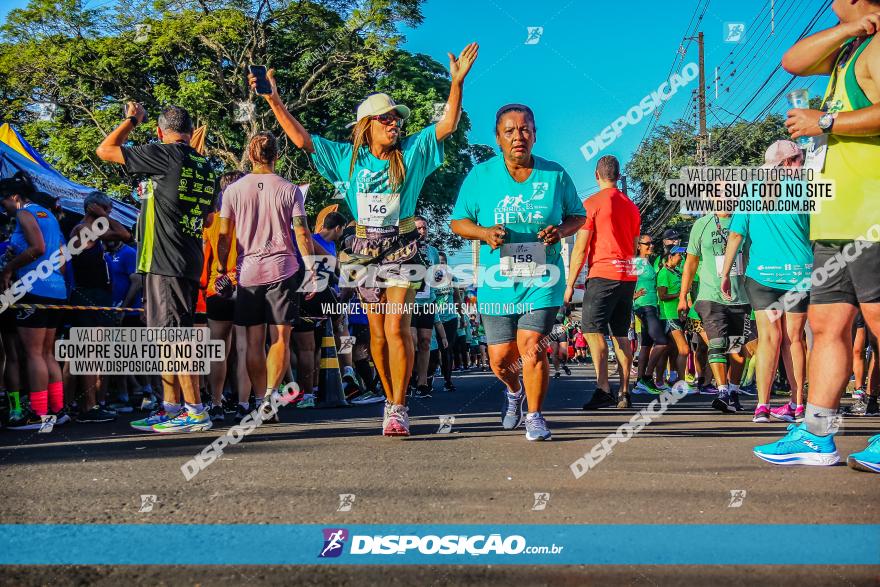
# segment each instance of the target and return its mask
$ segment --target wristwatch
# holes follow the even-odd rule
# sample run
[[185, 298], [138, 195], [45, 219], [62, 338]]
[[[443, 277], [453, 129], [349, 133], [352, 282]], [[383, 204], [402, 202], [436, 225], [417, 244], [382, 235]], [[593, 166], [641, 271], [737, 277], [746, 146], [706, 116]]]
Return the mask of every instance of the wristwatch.
[[820, 116], [817, 123], [822, 132], [826, 134], [830, 133], [837, 114], [825, 113]]
[[131, 121], [133, 126], [133, 127], [137, 127], [140, 123], [140, 121], [136, 116], [132, 115], [127, 117], [126, 118], [126, 119]]

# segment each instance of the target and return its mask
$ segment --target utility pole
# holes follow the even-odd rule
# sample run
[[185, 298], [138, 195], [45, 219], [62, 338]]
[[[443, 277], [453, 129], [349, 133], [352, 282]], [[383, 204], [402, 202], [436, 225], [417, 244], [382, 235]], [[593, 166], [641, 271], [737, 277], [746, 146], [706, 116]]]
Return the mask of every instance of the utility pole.
[[705, 165], [708, 153], [706, 115], [706, 86], [705, 65], [704, 36], [702, 32], [699, 32], [697, 37], [689, 37], [688, 40], [697, 40], [698, 45], [699, 89], [697, 93], [698, 107], [699, 133], [697, 139], [697, 146], [696, 161], [697, 165]]

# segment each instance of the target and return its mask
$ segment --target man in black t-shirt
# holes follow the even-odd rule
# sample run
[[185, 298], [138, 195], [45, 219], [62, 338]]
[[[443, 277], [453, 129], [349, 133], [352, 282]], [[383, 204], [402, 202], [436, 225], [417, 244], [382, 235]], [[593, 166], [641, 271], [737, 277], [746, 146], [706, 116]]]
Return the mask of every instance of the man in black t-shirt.
[[[123, 146], [132, 130], [146, 119], [146, 112], [140, 104], [132, 102], [127, 105], [127, 118], [103, 140], [96, 153], [103, 160], [124, 165], [129, 173], [147, 176], [141, 187], [141, 210], [137, 230], [138, 250], [137, 271], [145, 274], [144, 289], [146, 323], [148, 327], [192, 327], [194, 311], [203, 261], [202, 225], [204, 219], [212, 209], [217, 190], [215, 173], [207, 159], [190, 146], [192, 122], [186, 109], [175, 106], [167, 107], [159, 117], [157, 134], [161, 142], [132, 147]], [[211, 427], [211, 421], [201, 403], [196, 375], [176, 374], [179, 388], [175, 384], [175, 375], [166, 373], [163, 377], [164, 406], [150, 417], [131, 423], [136, 429], [160, 432], [185, 432], [206, 430]], [[183, 389], [186, 408], [180, 406], [179, 389]]]

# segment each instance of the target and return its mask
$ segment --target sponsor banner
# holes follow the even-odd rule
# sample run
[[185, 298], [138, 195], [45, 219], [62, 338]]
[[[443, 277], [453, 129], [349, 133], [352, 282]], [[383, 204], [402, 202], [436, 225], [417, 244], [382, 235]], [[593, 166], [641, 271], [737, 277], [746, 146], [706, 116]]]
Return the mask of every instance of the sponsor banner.
[[[415, 564], [469, 564], [692, 565], [880, 565], [880, 525], [736, 525], [716, 524], [668, 525], [292, 525], [72, 524], [5, 524], [0, 527], [0, 565], [92, 565], [111, 564], [166, 565]], [[242, 549], [241, 544], [272, 544], [275, 548]], [[657, 548], [663, 544], [687, 544], [689, 548]], [[779, 544], [798, 544], [797, 549], [779, 550]], [[737, 544], [735, 549], [718, 548], [718, 544]], [[137, 544], [139, 548], [119, 548], [120, 544]], [[192, 548], [192, 544], [209, 544], [211, 548]]]

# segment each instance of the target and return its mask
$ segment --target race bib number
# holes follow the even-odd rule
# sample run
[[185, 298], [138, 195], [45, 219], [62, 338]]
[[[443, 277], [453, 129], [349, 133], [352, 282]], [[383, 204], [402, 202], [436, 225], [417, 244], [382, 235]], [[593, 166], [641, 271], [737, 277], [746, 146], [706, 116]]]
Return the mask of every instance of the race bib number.
[[807, 151], [804, 163], [804, 168], [811, 169], [816, 172], [820, 172], [823, 170], [828, 147], [828, 135], [823, 135], [812, 137], [812, 148]]
[[[730, 276], [739, 276], [743, 275], [742, 267], [743, 263], [742, 254], [740, 251], [736, 256], [730, 272]], [[725, 258], [722, 254], [717, 256], [715, 256], [716, 272], [719, 277], [721, 277]]]
[[359, 192], [357, 196], [358, 212], [358, 223], [364, 226], [373, 227], [387, 227], [399, 225], [400, 203], [400, 194], [365, 193]]
[[512, 243], [502, 245], [501, 258], [501, 276], [506, 277], [539, 277], [545, 275], [546, 249], [544, 243], [534, 242], [528, 243]]

